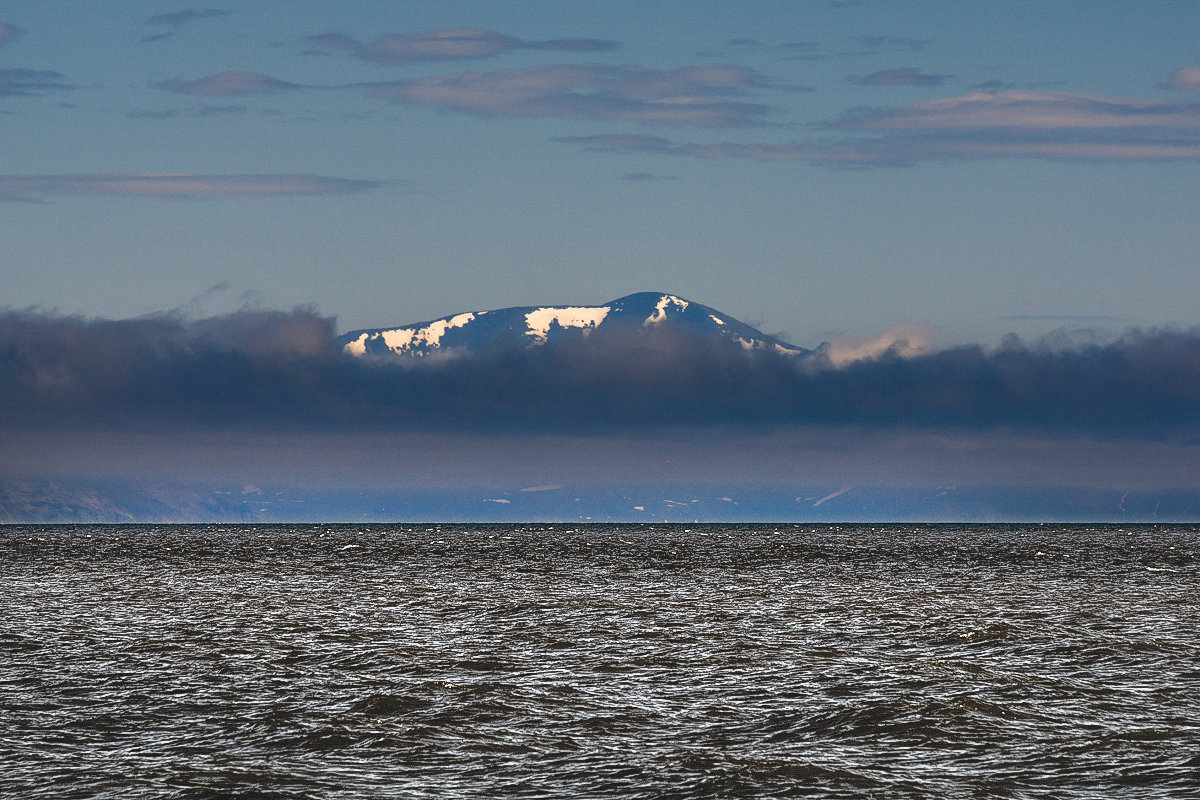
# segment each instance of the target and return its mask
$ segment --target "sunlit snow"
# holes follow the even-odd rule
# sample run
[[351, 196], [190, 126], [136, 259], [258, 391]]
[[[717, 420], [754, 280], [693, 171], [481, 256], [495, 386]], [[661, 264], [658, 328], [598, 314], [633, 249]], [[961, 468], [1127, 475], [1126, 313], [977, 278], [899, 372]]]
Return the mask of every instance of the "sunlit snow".
[[610, 307], [590, 307], [540, 308], [525, 314], [527, 329], [526, 334], [532, 337], [539, 343], [545, 342], [553, 323], [563, 327], [573, 327], [584, 328], [586, 333], [598, 326], [610, 312]]
[[344, 351], [356, 356], [365, 354], [367, 340], [378, 337], [382, 339], [387, 347], [394, 352], [402, 354], [416, 349], [435, 348], [440, 346], [441, 340], [449, 329], [464, 327], [477, 316], [472, 313], [463, 313], [450, 318], [434, 321], [421, 328], [401, 328], [384, 331], [374, 334], [363, 334], [355, 340], [344, 345]]
[[656, 325], [666, 319], [666, 316], [668, 307], [673, 306], [682, 311], [689, 305], [688, 301], [682, 299], [672, 295], [663, 295], [657, 304], [654, 313], [646, 319], [642, 326], [646, 327]]

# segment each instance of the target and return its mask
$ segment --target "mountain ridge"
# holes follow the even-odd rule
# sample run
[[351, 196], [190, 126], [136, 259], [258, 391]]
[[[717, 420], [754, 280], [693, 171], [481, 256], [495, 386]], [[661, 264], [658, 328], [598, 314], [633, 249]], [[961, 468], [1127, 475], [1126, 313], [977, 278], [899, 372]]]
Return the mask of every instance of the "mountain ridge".
[[647, 334], [667, 330], [738, 347], [747, 352], [769, 351], [784, 355], [803, 356], [814, 352], [786, 343], [713, 308], [675, 295], [661, 292], [636, 292], [597, 306], [522, 306], [460, 313], [418, 323], [392, 327], [360, 329], [347, 332], [334, 340], [340, 351], [352, 356], [400, 357], [416, 360], [506, 348], [528, 349], [554, 343], [586, 340], [598, 331], [639, 331]]

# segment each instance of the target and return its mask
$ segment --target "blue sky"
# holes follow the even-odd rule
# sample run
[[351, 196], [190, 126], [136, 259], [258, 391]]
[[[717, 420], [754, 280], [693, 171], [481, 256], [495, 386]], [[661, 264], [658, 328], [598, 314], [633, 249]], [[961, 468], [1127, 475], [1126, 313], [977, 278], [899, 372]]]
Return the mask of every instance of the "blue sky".
[[995, 341], [1011, 330], [1030, 338], [1064, 326], [1116, 333], [1132, 326], [1192, 326], [1199, 289], [1200, 208], [1200, 7], [1191, 2], [956, 2], [240, 3], [190, 7], [156, 2], [82, 3], [8, 2], [0, 13], [0, 235], [5, 243], [3, 305], [121, 319], [180, 308], [199, 314], [313, 304], [345, 329], [415, 322], [463, 310], [543, 303], [598, 303], [638, 290], [662, 290], [699, 300], [803, 346], [908, 322], [935, 326], [944, 342]]

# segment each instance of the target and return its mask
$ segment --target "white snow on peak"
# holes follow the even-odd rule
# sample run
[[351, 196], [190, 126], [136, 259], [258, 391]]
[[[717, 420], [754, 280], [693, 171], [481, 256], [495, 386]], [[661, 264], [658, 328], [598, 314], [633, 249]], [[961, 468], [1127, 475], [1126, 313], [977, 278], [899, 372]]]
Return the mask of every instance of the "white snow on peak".
[[412, 327], [389, 330], [373, 334], [364, 333], [355, 340], [346, 344], [343, 351], [358, 356], [365, 354], [366, 340], [378, 337], [383, 339], [386, 346], [394, 352], [402, 354], [418, 348], [438, 348], [442, 338], [448, 330], [465, 326], [477, 316], [472, 313], [464, 313], [453, 317], [435, 321], [421, 328]]
[[551, 327], [555, 323], [562, 327], [576, 327], [585, 329], [585, 334], [599, 325], [606, 317], [611, 309], [607, 306], [602, 307], [566, 307], [562, 308], [548, 307], [538, 308], [525, 315], [527, 329], [526, 334], [532, 337], [539, 343], [545, 342]]
[[672, 295], [662, 295], [657, 304], [654, 313], [644, 321], [643, 327], [647, 327], [656, 325], [666, 319], [667, 309], [672, 306], [678, 308], [681, 312], [689, 305], [688, 301], [682, 299]]
[[722, 326], [726, 325], [724, 321], [714, 315], [708, 315], [711, 320], [718, 325]]
[[441, 339], [449, 329], [462, 327], [474, 320], [476, 315], [472, 313], [463, 313], [447, 319], [437, 321], [422, 329], [418, 333], [418, 337], [423, 338], [425, 346], [434, 347], [439, 346]]
[[386, 346], [390, 349], [396, 352], [402, 352], [410, 349], [413, 345], [413, 341], [419, 329], [411, 328], [405, 328], [386, 331], [379, 334], [383, 339]]

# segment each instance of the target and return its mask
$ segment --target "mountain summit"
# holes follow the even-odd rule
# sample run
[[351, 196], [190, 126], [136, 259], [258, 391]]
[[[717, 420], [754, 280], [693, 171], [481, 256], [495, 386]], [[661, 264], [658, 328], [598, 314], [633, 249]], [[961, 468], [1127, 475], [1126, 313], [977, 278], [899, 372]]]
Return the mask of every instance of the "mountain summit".
[[670, 294], [641, 291], [598, 306], [534, 306], [462, 313], [426, 322], [392, 328], [362, 329], [349, 332], [336, 339], [341, 351], [354, 356], [385, 356], [421, 359], [436, 355], [466, 354], [512, 348], [523, 349], [583, 340], [612, 333], [639, 332], [650, 337], [663, 331], [750, 351], [765, 351], [798, 356], [812, 352], [781, 341], [712, 308]]

